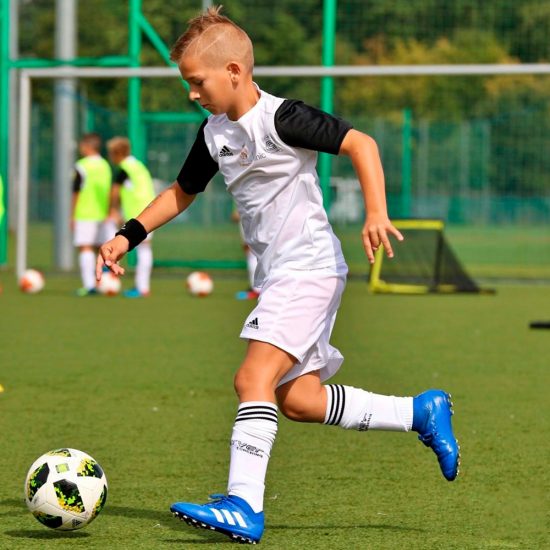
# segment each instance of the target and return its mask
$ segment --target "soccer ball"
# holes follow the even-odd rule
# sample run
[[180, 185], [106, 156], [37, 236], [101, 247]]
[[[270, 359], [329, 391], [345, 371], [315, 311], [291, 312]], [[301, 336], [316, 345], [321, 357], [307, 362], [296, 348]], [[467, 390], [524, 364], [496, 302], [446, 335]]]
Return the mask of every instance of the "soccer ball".
[[102, 509], [106, 501], [108, 488], [106, 477], [101, 467], [92, 457], [81, 451], [68, 448], [49, 451], [36, 460], [30, 468], [25, 481], [25, 498], [28, 508], [39, 522], [52, 529], [65, 530], [75, 530], [83, 527], [92, 521]]
[[103, 273], [99, 282], [97, 286], [98, 290], [101, 294], [109, 296], [113, 296], [119, 293], [121, 289], [121, 283], [120, 279], [116, 275], [109, 271]]
[[196, 296], [203, 297], [209, 295], [213, 290], [214, 285], [212, 278], [208, 274], [204, 272], [197, 271], [193, 272], [187, 277], [186, 284], [188, 290], [191, 294]]
[[33, 269], [27, 269], [19, 279], [19, 287], [23, 292], [32, 294], [40, 292], [44, 288], [45, 284], [45, 280], [41, 272], [37, 270]]

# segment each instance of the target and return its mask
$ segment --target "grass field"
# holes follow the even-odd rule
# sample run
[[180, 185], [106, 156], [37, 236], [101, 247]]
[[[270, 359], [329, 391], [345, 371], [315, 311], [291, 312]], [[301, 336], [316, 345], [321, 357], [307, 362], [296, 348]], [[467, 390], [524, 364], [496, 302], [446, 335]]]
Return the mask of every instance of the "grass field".
[[[203, 501], [208, 493], [224, 491], [227, 472], [228, 440], [236, 409], [231, 379], [245, 349], [237, 334], [251, 304], [232, 299], [245, 281], [217, 277], [214, 295], [196, 300], [184, 293], [182, 277], [156, 276], [151, 298], [132, 301], [117, 297], [76, 298], [71, 293], [79, 284], [75, 277], [49, 275], [45, 291], [33, 297], [18, 293], [10, 274], [0, 273], [4, 291], [0, 296], [0, 382], [6, 390], [0, 394], [0, 549], [65, 548], [140, 549], [174, 548], [207, 549], [231, 543], [225, 537], [193, 530], [170, 516], [168, 506], [175, 500]], [[549, 475], [547, 466], [550, 449], [548, 405], [550, 331], [528, 330], [529, 320], [550, 318], [550, 294], [547, 286], [500, 286], [495, 296], [368, 296], [364, 282], [349, 282], [332, 339], [347, 359], [334, 381], [364, 387], [376, 392], [410, 395], [429, 387], [444, 387], [454, 395], [455, 428], [461, 444], [463, 465], [458, 481], [447, 483], [439, 472], [435, 456], [410, 434], [348, 431], [333, 427], [294, 424], [282, 417], [269, 471], [266, 495], [267, 528], [261, 546], [277, 549], [429, 549], [548, 548]], [[97, 520], [82, 531], [64, 534], [44, 528], [28, 513], [23, 501], [23, 484], [28, 467], [43, 452], [61, 446], [77, 447], [93, 455], [106, 470], [110, 491], [106, 506]]]

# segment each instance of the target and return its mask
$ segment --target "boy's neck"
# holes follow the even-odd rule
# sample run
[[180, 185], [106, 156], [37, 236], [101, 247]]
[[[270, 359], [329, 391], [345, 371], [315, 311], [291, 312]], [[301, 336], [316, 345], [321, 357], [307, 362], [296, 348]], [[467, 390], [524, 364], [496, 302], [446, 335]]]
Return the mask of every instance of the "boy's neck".
[[233, 108], [226, 113], [228, 118], [233, 121], [237, 121], [239, 119], [254, 107], [260, 98], [260, 91], [251, 79], [239, 96]]

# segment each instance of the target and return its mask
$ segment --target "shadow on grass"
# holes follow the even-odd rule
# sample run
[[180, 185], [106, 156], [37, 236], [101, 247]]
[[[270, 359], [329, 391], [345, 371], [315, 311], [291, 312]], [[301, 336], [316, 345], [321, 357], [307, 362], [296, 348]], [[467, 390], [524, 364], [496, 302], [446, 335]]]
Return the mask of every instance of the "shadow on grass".
[[150, 520], [159, 523], [167, 518], [171, 516], [170, 512], [164, 512], [156, 510], [136, 508], [120, 506], [115, 506], [107, 504], [103, 510], [101, 515], [110, 516], [120, 516], [130, 518], [137, 518]]
[[22, 529], [18, 530], [9, 530], [4, 532], [5, 535], [16, 538], [21, 538], [41, 540], [47, 540], [64, 539], [68, 541], [71, 539], [82, 539], [91, 536], [89, 533], [78, 531], [58, 531], [54, 530], [48, 531], [43, 531], [28, 529]]
[[[327, 524], [323, 525], [299, 525], [294, 524], [290, 525], [268, 525], [267, 530], [293, 531], [314, 530], [326, 533], [330, 531], [339, 532], [337, 531], [364, 530], [368, 531], [377, 530], [384, 530], [398, 532], [424, 532], [424, 529], [399, 526], [395, 525], [374, 524], [362, 525], [344, 525], [340, 524], [336, 525]], [[234, 542], [225, 535], [220, 533], [201, 529], [197, 529], [196, 535], [202, 539], [186, 539], [182, 538], [174, 539], [163, 539], [162, 542], [168, 544], [173, 543], [186, 544], [210, 544], [214, 543], [218, 544], [223, 543], [234, 544]]]

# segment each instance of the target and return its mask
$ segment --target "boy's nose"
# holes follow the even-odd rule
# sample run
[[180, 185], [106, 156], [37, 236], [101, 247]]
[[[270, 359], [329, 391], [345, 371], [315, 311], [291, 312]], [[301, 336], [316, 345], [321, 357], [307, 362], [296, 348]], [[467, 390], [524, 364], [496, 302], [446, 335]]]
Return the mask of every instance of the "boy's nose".
[[199, 99], [200, 95], [196, 92], [194, 91], [190, 91], [189, 94], [189, 98], [191, 101], [195, 101]]

